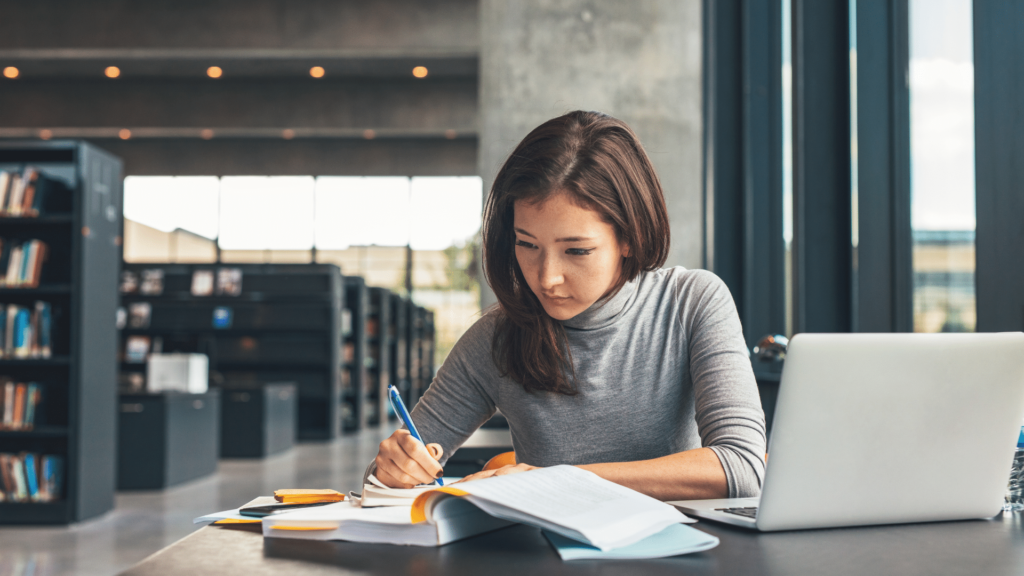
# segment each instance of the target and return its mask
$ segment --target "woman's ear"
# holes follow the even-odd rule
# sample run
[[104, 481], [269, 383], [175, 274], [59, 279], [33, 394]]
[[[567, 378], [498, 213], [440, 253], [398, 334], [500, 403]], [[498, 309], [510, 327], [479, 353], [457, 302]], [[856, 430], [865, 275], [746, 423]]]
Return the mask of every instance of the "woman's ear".
[[625, 242], [620, 242], [620, 248], [621, 254], [623, 258], [628, 258], [630, 255], [630, 249], [629, 245]]

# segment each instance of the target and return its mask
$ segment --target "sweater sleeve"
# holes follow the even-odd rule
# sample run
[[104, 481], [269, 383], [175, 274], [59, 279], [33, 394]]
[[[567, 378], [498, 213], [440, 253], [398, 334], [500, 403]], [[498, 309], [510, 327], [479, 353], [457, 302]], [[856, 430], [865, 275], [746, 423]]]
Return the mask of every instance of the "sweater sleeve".
[[766, 436], [765, 420], [756, 383], [744, 340], [741, 324], [731, 295], [726, 285], [713, 273], [701, 271], [691, 276], [681, 313], [684, 328], [688, 333], [690, 371], [695, 397], [697, 426], [703, 446], [708, 447], [716, 453], [724, 469], [727, 478], [729, 498], [759, 496], [765, 468]]

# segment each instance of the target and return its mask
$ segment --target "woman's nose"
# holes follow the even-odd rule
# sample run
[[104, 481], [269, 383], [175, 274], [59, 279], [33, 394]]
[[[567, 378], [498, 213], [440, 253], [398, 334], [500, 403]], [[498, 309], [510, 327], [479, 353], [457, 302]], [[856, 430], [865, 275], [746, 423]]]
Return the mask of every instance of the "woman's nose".
[[544, 290], [549, 290], [563, 283], [564, 279], [556, 258], [545, 255], [541, 258], [540, 273], [540, 287]]

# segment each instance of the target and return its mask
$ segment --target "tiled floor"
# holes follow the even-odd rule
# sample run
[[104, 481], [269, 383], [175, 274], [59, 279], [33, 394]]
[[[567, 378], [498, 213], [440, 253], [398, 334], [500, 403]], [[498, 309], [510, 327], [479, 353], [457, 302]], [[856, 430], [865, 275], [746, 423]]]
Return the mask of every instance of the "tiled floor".
[[69, 527], [0, 527], [0, 576], [45, 576], [69, 574], [105, 576], [118, 573], [195, 530], [192, 519], [203, 514], [237, 507], [257, 496], [271, 494], [275, 489], [287, 487], [333, 488], [344, 491], [358, 489], [365, 466], [376, 454], [378, 443], [392, 431], [371, 429], [328, 443], [305, 443], [286, 453], [264, 460], [221, 460], [217, 474], [210, 477], [159, 492], [126, 492], [117, 494], [115, 510], [100, 518]]

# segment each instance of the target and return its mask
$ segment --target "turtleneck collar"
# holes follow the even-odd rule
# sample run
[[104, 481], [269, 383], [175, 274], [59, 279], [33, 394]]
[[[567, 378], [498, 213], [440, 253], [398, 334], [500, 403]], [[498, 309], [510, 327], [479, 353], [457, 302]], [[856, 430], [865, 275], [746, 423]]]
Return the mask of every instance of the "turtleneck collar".
[[609, 297], [599, 300], [593, 304], [589, 308], [572, 318], [562, 321], [563, 326], [573, 329], [584, 330], [591, 330], [605, 327], [613, 323], [623, 310], [627, 308], [635, 298], [638, 283], [643, 274], [624, 284], [617, 292]]

